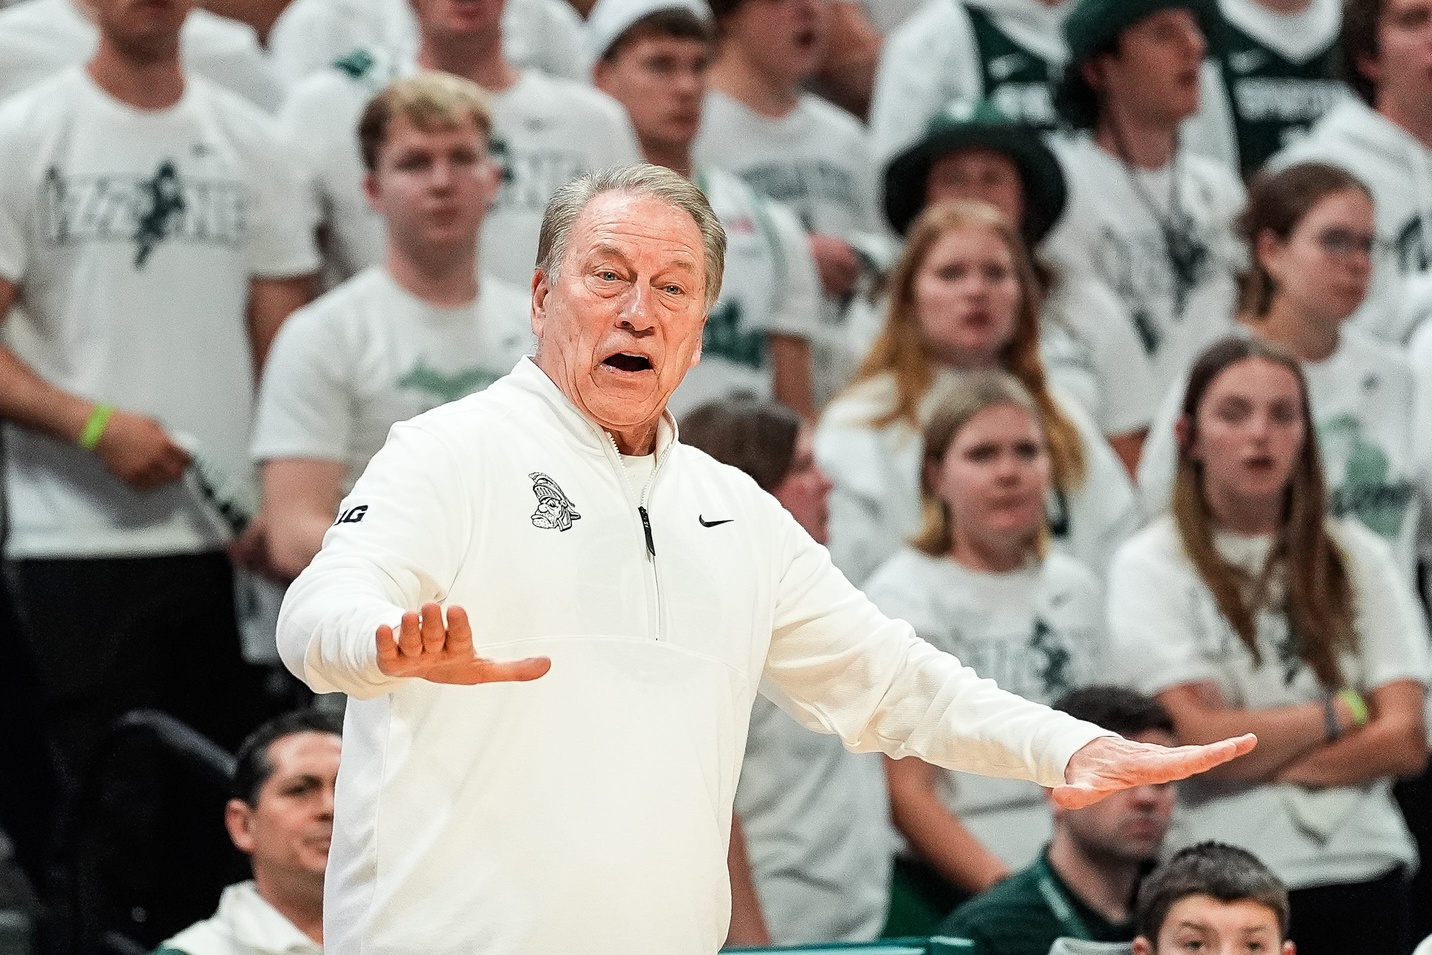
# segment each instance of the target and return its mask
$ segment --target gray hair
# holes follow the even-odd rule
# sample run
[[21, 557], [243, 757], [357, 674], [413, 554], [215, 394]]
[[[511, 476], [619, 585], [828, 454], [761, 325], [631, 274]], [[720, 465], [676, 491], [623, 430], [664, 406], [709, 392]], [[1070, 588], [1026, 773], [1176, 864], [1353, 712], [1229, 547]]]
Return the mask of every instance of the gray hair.
[[706, 285], [705, 305], [708, 312], [716, 301], [721, 288], [726, 248], [726, 233], [705, 195], [692, 181], [667, 168], [645, 163], [640, 163], [582, 175], [569, 181], [557, 189], [546, 206], [539, 236], [536, 268], [550, 275], [560, 266], [566, 253], [569, 235], [580, 214], [589, 202], [601, 194], [615, 192], [658, 199], [689, 214], [695, 222], [702, 236]]

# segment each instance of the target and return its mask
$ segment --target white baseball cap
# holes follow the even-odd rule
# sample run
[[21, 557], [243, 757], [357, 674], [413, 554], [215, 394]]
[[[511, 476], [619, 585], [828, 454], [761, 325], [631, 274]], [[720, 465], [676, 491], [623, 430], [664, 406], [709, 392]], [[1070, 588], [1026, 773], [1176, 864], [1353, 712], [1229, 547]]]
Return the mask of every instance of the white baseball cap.
[[585, 47], [589, 62], [593, 67], [619, 38], [636, 22], [654, 13], [670, 10], [687, 10], [704, 22], [712, 22], [713, 15], [706, 0], [599, 0], [591, 9], [585, 22]]

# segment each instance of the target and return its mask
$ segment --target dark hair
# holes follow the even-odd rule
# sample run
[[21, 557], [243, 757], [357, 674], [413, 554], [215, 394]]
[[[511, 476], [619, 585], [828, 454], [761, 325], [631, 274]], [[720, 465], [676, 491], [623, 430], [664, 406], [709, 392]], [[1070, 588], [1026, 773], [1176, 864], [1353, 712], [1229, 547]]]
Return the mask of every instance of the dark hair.
[[607, 48], [601, 58], [603, 62], [611, 62], [630, 44], [640, 39], [654, 37], [697, 41], [709, 44], [715, 41], [716, 34], [715, 27], [689, 9], [681, 8], [670, 8], [656, 11], [638, 19], [625, 29]]
[[786, 478], [792, 467], [801, 420], [793, 410], [773, 401], [764, 401], [749, 397], [737, 397], [705, 403], [689, 412], [679, 422], [681, 441], [705, 452], [720, 462], [736, 467], [753, 478], [764, 491], [771, 492]]
[[342, 737], [342, 718], [335, 713], [311, 708], [287, 712], [264, 722], [245, 739], [238, 750], [230, 795], [252, 806], [256, 806], [260, 790], [276, 768], [268, 756], [271, 746], [280, 739], [305, 732], [327, 733]]
[[1293, 165], [1274, 173], [1260, 172], [1251, 185], [1245, 207], [1235, 222], [1235, 232], [1249, 246], [1250, 266], [1240, 279], [1240, 309], [1245, 315], [1256, 318], [1266, 315], [1278, 288], [1258, 259], [1257, 242], [1264, 232], [1271, 232], [1281, 241], [1286, 242], [1308, 213], [1331, 194], [1356, 189], [1372, 198], [1370, 191], [1364, 183], [1346, 170], [1322, 162], [1306, 162]]
[[1131, 737], [1160, 730], [1176, 736], [1173, 719], [1163, 705], [1153, 698], [1124, 687], [1109, 685], [1094, 685], [1068, 691], [1052, 704], [1052, 708], [1125, 737]]
[[747, 0], [709, 0], [709, 5], [712, 11], [713, 15], [718, 21], [736, 12]]
[[1278, 921], [1281, 941], [1287, 938], [1290, 915], [1287, 888], [1255, 855], [1244, 849], [1212, 841], [1206, 841], [1180, 850], [1146, 877], [1140, 886], [1136, 906], [1136, 922], [1139, 934], [1154, 944], [1171, 909], [1181, 900], [1191, 895], [1208, 895], [1223, 903], [1249, 901], [1265, 907], [1275, 914]]
[[[1170, 509], [1183, 549], [1230, 627], [1237, 633], [1257, 664], [1262, 662], [1256, 639], [1256, 615], [1270, 600], [1271, 572], [1280, 562], [1289, 630], [1296, 635], [1299, 655], [1314, 671], [1323, 687], [1333, 690], [1343, 685], [1338, 653], [1356, 650], [1354, 593], [1347, 563], [1327, 531], [1328, 500], [1304, 375], [1297, 360], [1278, 347], [1251, 337], [1228, 337], [1212, 345], [1197, 358], [1190, 372], [1181, 410], [1189, 432], [1179, 447]], [[1231, 365], [1253, 357], [1288, 368], [1299, 384], [1306, 435], [1284, 502], [1282, 518], [1263, 573], [1256, 579], [1225, 561], [1214, 545], [1214, 521], [1204, 493], [1202, 468], [1189, 453], [1197, 435], [1197, 412], [1211, 384]]]
[[1368, 106], [1374, 106], [1378, 86], [1361, 71], [1360, 61], [1377, 57], [1379, 52], [1378, 31], [1386, 0], [1344, 0], [1338, 47], [1341, 71], [1345, 80]]
[[1076, 130], [1093, 130], [1098, 124], [1100, 112], [1101, 96], [1088, 81], [1084, 74], [1084, 66], [1103, 56], [1118, 56], [1122, 51], [1123, 30], [1092, 48], [1077, 62], [1067, 62], [1060, 77], [1053, 84], [1052, 94], [1056, 114], [1070, 127]]

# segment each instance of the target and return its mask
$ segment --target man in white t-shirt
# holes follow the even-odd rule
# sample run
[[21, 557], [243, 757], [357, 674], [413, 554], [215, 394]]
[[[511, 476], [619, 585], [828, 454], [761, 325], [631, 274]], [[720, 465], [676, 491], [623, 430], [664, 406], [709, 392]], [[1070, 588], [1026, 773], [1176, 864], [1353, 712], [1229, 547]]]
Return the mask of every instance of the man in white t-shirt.
[[[1180, 138], [1180, 125], [1200, 108], [1202, 70], [1209, 32], [1217, 28], [1217, 12], [1211, 0], [1079, 0], [1063, 25], [1071, 57], [1054, 99], [1066, 121], [1089, 135], [1055, 145], [1069, 185], [1069, 205], [1040, 250], [1048, 264], [1064, 277], [1093, 276], [1117, 294], [1130, 320], [1118, 336], [1096, 326], [1080, 329], [1077, 314], [1070, 315], [1072, 331], [1095, 349], [1136, 340], [1136, 347], [1121, 350], [1140, 365], [1126, 380], [1140, 383], [1143, 393], [1119, 381], [1100, 382], [1105, 416], [1124, 422], [1125, 430], [1108, 438], [1132, 473], [1151, 419], [1168, 387], [1201, 349], [1231, 328], [1241, 256], [1230, 223], [1243, 204], [1243, 186], [1227, 166], [1190, 153]], [[1094, 367], [1119, 367], [1095, 356]]]
[[1403, 291], [1405, 278], [1432, 271], [1432, 74], [1425, 65], [1432, 52], [1432, 0], [1350, 0], [1344, 5], [1340, 53], [1353, 74], [1346, 77], [1357, 96], [1344, 98], [1312, 130], [1307, 138], [1275, 156], [1269, 164], [1279, 169], [1296, 162], [1314, 160], [1334, 164], [1357, 176], [1370, 190], [1374, 199], [1378, 237], [1393, 250], [1376, 258], [1370, 294], [1352, 320], [1386, 341], [1401, 345], [1424, 314]]
[[[290, 87], [306, 77], [324, 69], [356, 49], [378, 46], [410, 50], [417, 48], [417, 24], [410, 0], [292, 0], [275, 22], [268, 39], [268, 50], [281, 82]], [[503, 50], [509, 61], [521, 68], [531, 68], [570, 79], [582, 79], [581, 19], [567, 0], [508, 0], [503, 17]]]
[[710, 11], [704, 0], [599, 0], [588, 19], [588, 48], [594, 62], [594, 84], [622, 104], [631, 118], [646, 159], [694, 179], [711, 202], [728, 235], [727, 262], [721, 294], [704, 327], [702, 361], [690, 371], [673, 397], [672, 411], [678, 415], [708, 401], [744, 393], [774, 398], [808, 418], [815, 414], [811, 375], [810, 339], [816, 332], [819, 289], [815, 266], [799, 221], [784, 207], [760, 195], [733, 174], [715, 168], [697, 168], [691, 149], [699, 127], [714, 43]]
[[342, 499], [379, 449], [393, 424], [481, 389], [508, 372], [532, 347], [527, 291], [480, 275], [477, 253], [479, 229], [498, 187], [500, 170], [488, 151], [492, 120], [485, 95], [474, 84], [448, 74], [425, 72], [393, 83], [370, 103], [359, 126], [366, 167], [364, 191], [386, 225], [385, 265], [367, 269], [292, 316], [276, 341], [261, 386], [252, 448], [263, 474], [263, 502], [272, 566], [284, 578], [294, 578], [317, 553]]
[[334, 792], [339, 769], [342, 723], [338, 716], [317, 710], [300, 710], [280, 715], [264, 723], [246, 738], [235, 759], [231, 797], [225, 806], [224, 823], [234, 847], [249, 858], [253, 879], [226, 887], [214, 916], [190, 926], [161, 944], [154, 955], [322, 955], [323, 886], [333, 827]]
[[282, 320], [307, 298], [317, 261], [308, 207], [269, 118], [241, 97], [182, 69], [178, 44], [192, 0], [96, 0], [93, 8], [102, 39], [92, 60], [0, 103], [0, 316], [7, 317], [0, 354], [0, 415], [6, 422], [5, 492], [10, 510], [5, 570], [37, 664], [46, 728], [54, 745], [66, 795], [72, 796], [112, 719], [135, 706], [160, 706], [225, 746], [234, 746], [263, 714], [264, 700], [240, 659], [227, 534], [196, 488], [182, 480], [192, 457], [222, 473], [244, 474], [254, 374]]
[[879, 266], [894, 255], [878, 209], [876, 173], [863, 126], [856, 118], [802, 88], [822, 61], [829, 15], [823, 0], [718, 0], [712, 4], [720, 37], [695, 152], [699, 165], [732, 171], [761, 193], [787, 205], [803, 221], [819, 271], [824, 298], [821, 313], [820, 343], [816, 356], [818, 398], [823, 401], [846, 382], [860, 360], [849, 339], [846, 305], [870, 283]]
[[340, 60], [333, 68], [299, 83], [287, 101], [281, 117], [294, 150], [308, 162], [324, 215], [328, 242], [329, 278], [341, 280], [384, 260], [384, 225], [363, 194], [363, 171], [355, 130], [367, 101], [390, 81], [420, 68], [450, 73], [471, 80], [491, 94], [495, 152], [503, 167], [503, 181], [481, 236], [481, 259], [489, 275], [527, 288], [532, 280], [540, 221], [547, 200], [559, 185], [584, 172], [637, 161], [641, 153], [624, 110], [607, 96], [581, 84], [514, 67], [503, 50], [503, 0], [477, 4], [454, 0], [414, 0], [419, 36], [417, 55], [398, 49], [359, 49]]
[[[27, 88], [67, 68], [85, 63], [95, 52], [100, 36], [93, 19], [92, 0], [24, 0], [0, 13], [0, 99]], [[181, 55], [186, 70], [229, 88], [270, 113], [277, 110], [282, 97], [281, 88], [251, 26], [196, 8], [187, 16], [181, 35]]]

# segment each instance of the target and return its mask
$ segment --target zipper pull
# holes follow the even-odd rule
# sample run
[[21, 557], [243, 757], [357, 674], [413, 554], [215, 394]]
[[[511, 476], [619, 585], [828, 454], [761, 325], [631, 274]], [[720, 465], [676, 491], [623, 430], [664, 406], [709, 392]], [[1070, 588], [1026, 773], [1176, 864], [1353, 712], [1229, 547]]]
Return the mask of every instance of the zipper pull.
[[639, 505], [638, 509], [644, 532], [647, 549], [650, 556], [654, 558], [655, 554], [654, 540], [647, 510], [644, 506]]

